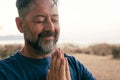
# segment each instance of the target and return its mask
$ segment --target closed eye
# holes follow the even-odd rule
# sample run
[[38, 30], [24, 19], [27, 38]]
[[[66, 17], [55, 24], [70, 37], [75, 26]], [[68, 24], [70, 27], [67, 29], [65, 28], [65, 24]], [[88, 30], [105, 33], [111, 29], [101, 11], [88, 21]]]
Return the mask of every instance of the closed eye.
[[51, 19], [52, 22], [58, 22], [59, 21], [58, 16], [53, 16]]
[[46, 19], [45, 17], [36, 17], [34, 20], [34, 22], [39, 23], [43, 23], [47, 20]]

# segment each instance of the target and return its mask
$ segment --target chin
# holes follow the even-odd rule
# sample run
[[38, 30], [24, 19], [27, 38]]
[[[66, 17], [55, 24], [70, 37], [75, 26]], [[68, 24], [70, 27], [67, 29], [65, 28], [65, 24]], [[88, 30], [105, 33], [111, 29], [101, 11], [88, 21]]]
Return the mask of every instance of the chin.
[[56, 43], [53, 42], [55, 41], [42, 41], [39, 45], [38, 47], [40, 48], [37, 48], [37, 51], [41, 54], [46, 54], [53, 53], [55, 51], [56, 47]]

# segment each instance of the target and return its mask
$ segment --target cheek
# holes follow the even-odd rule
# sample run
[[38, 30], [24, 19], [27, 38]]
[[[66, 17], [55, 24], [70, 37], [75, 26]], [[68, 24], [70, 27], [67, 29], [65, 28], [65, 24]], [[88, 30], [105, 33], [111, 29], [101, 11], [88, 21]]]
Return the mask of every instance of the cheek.
[[56, 27], [55, 31], [56, 31], [58, 37], [59, 37], [60, 31], [60, 27], [58, 27], [60, 26]]
[[42, 32], [43, 28], [42, 26], [35, 26], [31, 28], [31, 33], [32, 31], [33, 36], [38, 37], [38, 34]]

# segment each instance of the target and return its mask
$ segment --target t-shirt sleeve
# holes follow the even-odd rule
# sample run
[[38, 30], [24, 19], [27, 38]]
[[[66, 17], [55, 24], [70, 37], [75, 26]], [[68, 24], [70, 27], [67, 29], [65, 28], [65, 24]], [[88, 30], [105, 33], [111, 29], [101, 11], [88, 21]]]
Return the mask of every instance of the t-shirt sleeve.
[[[93, 76], [91, 72], [89, 72], [87, 68], [82, 64], [78, 61], [76, 61], [77, 67], [77, 68], [79, 71], [77, 72], [81, 71], [81, 80], [96, 80]], [[79, 73], [78, 72], [78, 74], [79, 74]]]
[[[93, 76], [91, 72], [79, 61], [74, 58], [73, 56], [69, 56], [65, 54], [66, 58], [67, 57], [70, 69], [72, 74], [71, 73], [71, 78], [74, 80], [96, 80]], [[74, 76], [73, 77], [73, 75], [74, 75]]]

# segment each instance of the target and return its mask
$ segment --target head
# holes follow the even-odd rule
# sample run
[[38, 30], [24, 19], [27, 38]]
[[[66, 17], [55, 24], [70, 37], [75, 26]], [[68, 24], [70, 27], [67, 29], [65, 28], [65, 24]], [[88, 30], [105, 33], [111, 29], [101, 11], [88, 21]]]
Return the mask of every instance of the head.
[[60, 29], [59, 26], [59, 20], [57, 6], [57, 0], [17, 0], [16, 4], [18, 11], [19, 17], [16, 18], [16, 23], [18, 28], [20, 32], [24, 34], [25, 44], [27, 45], [36, 51], [41, 55], [42, 54], [47, 54], [53, 52], [55, 49], [57, 41], [58, 41]]

